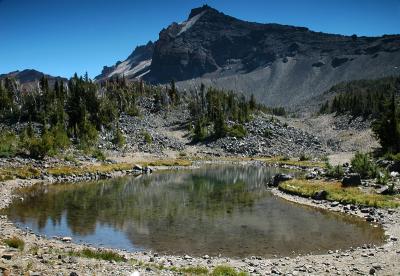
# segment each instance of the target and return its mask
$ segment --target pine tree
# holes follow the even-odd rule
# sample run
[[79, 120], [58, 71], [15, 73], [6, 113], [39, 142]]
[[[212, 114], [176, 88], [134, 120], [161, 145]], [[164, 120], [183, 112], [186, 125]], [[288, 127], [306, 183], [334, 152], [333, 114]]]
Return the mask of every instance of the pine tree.
[[395, 94], [393, 91], [390, 101], [386, 105], [387, 107], [385, 112], [381, 116], [381, 117], [375, 120], [372, 126], [374, 132], [378, 138], [382, 147], [385, 152], [389, 152], [396, 153], [400, 152], [400, 130], [399, 115], [396, 106], [397, 105], [396, 100]]

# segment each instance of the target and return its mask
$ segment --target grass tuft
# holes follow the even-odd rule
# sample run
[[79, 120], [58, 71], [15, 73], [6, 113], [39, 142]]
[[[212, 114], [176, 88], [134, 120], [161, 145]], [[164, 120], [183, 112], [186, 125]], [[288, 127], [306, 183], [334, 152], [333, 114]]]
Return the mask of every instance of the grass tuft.
[[124, 257], [123, 257], [117, 253], [114, 252], [109, 250], [99, 251], [101, 250], [94, 250], [86, 248], [79, 251], [73, 251], [69, 253], [69, 255], [74, 256], [88, 258], [101, 260], [112, 261], [120, 262], [125, 261]]
[[25, 246], [25, 242], [20, 238], [16, 237], [12, 237], [4, 240], [4, 243], [10, 247], [18, 249], [22, 251], [23, 250]]
[[243, 272], [239, 272], [237, 271], [233, 268], [229, 266], [223, 265], [219, 265], [221, 266], [216, 266], [213, 270], [211, 274], [211, 276], [244, 276], [248, 275], [247, 273]]
[[180, 268], [179, 271], [185, 275], [207, 275], [209, 272], [207, 268], [199, 266], [194, 266], [192, 267], [188, 267]]

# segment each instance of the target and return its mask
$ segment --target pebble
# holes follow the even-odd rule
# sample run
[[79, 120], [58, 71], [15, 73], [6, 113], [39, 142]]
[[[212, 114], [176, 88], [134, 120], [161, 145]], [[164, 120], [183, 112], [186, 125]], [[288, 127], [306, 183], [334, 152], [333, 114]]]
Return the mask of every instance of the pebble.
[[70, 237], [63, 237], [61, 240], [64, 242], [71, 242], [72, 240], [72, 238]]

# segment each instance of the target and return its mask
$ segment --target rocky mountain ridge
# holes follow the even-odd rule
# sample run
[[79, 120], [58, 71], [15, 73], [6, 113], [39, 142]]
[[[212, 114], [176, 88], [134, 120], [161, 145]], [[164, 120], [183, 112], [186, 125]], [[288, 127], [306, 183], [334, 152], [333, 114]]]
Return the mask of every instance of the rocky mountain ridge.
[[315, 32], [303, 27], [298, 27], [276, 24], [265, 24], [249, 22], [233, 18], [206, 5], [192, 10], [187, 20], [181, 23], [173, 23], [161, 31], [157, 41], [137, 48], [126, 60], [111, 67], [105, 67], [102, 74], [95, 78], [101, 80], [118, 75], [133, 79], [140, 78], [153, 83], [165, 83], [174, 79], [181, 89], [194, 89], [202, 83], [207, 85], [242, 92], [247, 95], [254, 94], [258, 100], [268, 105], [278, 105], [289, 106], [303, 104], [313, 97], [319, 95], [336, 83], [348, 80], [379, 77], [397, 74], [396, 68], [400, 63], [400, 35], [387, 35], [380, 37], [367, 37], [347, 36]]

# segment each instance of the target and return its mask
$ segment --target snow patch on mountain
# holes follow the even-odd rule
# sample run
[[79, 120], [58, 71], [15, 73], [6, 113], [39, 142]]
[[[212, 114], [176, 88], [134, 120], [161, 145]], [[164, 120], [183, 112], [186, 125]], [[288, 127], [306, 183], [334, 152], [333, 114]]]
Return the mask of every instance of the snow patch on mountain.
[[133, 60], [127, 60], [121, 63], [110, 73], [109, 73], [107, 77], [117, 76], [116, 75], [120, 76], [124, 75], [126, 77], [136, 77], [137, 74], [144, 70], [151, 65], [152, 58], [148, 60], [145, 60], [138, 63], [139, 64], [133, 64], [135, 63], [131, 61]]

